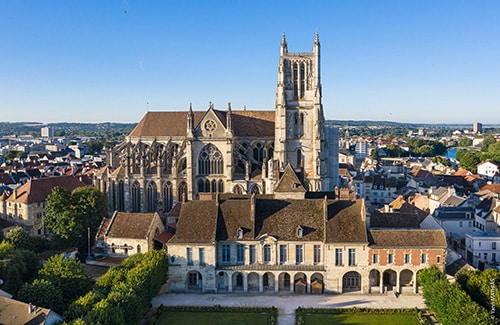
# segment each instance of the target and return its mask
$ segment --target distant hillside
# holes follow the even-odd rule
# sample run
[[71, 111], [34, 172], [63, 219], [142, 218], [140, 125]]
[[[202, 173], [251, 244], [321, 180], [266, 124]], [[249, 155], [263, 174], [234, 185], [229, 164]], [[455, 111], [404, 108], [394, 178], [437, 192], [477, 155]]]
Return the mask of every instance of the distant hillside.
[[115, 123], [111, 122], [97, 123], [67, 123], [63, 122], [59, 123], [50, 123], [46, 124], [38, 122], [0, 122], [0, 136], [12, 136], [27, 135], [40, 136], [42, 127], [51, 126], [54, 130], [56, 136], [68, 135], [75, 136], [93, 136], [108, 133], [112, 133], [127, 134], [135, 127], [136, 123]]
[[[328, 120], [324, 122], [328, 125], [331, 125], [339, 127], [343, 127], [347, 126], [352, 127], [387, 127], [410, 128], [439, 128], [462, 129], [472, 129], [472, 123], [465, 124], [451, 123], [437, 123], [433, 124], [419, 123], [404, 123], [388, 121], [357, 120]], [[496, 128], [500, 127], [500, 124], [483, 124], [483, 128]]]

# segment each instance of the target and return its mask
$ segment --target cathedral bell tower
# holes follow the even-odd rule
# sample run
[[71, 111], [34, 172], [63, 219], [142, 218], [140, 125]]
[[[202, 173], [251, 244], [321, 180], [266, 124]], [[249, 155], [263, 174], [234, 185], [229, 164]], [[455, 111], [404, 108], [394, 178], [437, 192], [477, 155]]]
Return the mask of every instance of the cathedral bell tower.
[[324, 117], [322, 103], [320, 72], [320, 45], [318, 33], [316, 33], [312, 52], [288, 52], [288, 47], [284, 33], [281, 40], [276, 97], [275, 116], [275, 132], [274, 159], [282, 171], [289, 163], [300, 177], [310, 192], [324, 190], [325, 181], [328, 176], [327, 163], [324, 146], [325, 142]]

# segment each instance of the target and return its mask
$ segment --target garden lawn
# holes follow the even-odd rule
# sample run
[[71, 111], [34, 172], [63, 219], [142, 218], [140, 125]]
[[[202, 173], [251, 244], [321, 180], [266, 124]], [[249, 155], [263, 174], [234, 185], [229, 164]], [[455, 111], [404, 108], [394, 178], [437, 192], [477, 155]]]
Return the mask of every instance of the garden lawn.
[[304, 325], [334, 324], [351, 325], [374, 325], [379, 324], [384, 325], [388, 324], [409, 325], [418, 325], [420, 324], [416, 316], [411, 314], [390, 314], [350, 313], [334, 313], [330, 314], [324, 313], [319, 313], [317, 314], [304, 314]]
[[153, 325], [194, 325], [198, 324], [215, 325], [267, 325], [269, 316], [268, 313], [259, 313], [237, 312], [221, 311], [219, 312], [215, 311], [211, 312], [193, 311], [163, 311], [157, 320]]

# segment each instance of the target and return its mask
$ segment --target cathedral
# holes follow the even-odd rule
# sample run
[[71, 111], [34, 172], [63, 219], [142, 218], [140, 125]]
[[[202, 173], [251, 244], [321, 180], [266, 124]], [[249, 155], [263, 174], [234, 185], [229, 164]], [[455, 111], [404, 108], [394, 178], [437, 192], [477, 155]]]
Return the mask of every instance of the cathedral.
[[191, 106], [185, 111], [148, 112], [126, 138], [107, 153], [107, 165], [96, 177], [95, 182], [99, 189], [107, 194], [110, 211], [145, 212], [158, 212], [163, 216], [179, 201], [198, 199], [202, 196], [218, 193], [255, 194], [272, 194], [286, 166], [291, 165], [305, 190], [312, 192], [332, 191], [338, 182], [338, 141], [337, 130], [325, 125], [322, 97], [320, 66], [320, 44], [318, 34], [316, 34], [311, 52], [289, 52], [284, 33], [281, 41], [275, 106], [274, 110], [233, 110], [229, 102], [226, 108], [217, 108], [211, 102], [207, 110], [197, 111]]

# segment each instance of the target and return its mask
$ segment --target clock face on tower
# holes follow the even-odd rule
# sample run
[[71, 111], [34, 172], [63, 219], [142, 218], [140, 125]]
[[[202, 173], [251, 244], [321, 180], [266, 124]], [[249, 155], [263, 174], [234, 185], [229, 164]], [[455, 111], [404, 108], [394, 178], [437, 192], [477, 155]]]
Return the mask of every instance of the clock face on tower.
[[207, 120], [204, 124], [204, 128], [207, 132], [211, 133], [215, 130], [217, 126], [215, 122], [216, 121], [211, 120]]

